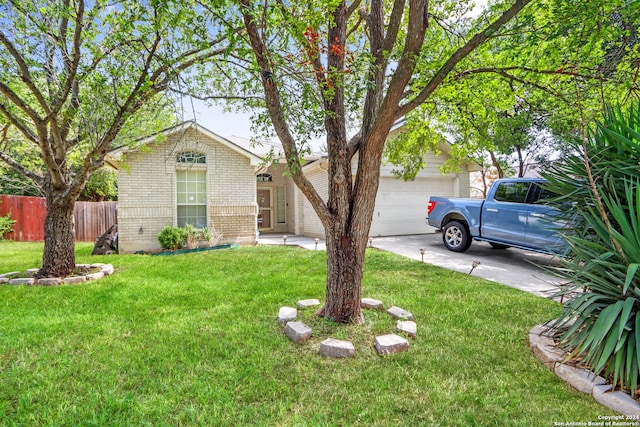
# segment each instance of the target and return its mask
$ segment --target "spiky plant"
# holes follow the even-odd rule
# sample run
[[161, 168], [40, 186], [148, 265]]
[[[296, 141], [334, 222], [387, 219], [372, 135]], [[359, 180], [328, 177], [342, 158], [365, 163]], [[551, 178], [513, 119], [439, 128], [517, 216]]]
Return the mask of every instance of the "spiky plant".
[[556, 202], [569, 218], [582, 218], [566, 236], [572, 255], [562, 260], [558, 273], [570, 282], [562, 291], [566, 299], [562, 316], [551, 324], [558, 339], [573, 360], [587, 366], [599, 375], [603, 375], [635, 397], [638, 389], [640, 360], [640, 278], [638, 271], [640, 264], [640, 103], [624, 111], [619, 108], [609, 109], [600, 123], [586, 136], [574, 142], [567, 155], [544, 175], [549, 181], [549, 189], [561, 195]]

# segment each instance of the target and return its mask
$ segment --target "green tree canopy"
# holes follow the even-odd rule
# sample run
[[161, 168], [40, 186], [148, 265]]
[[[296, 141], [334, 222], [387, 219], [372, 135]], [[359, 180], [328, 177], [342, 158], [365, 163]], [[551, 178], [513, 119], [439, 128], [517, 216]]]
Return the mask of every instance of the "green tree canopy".
[[[470, 159], [480, 163], [515, 166], [514, 173], [521, 173], [521, 163], [528, 155], [531, 162], [538, 163], [565, 141], [575, 135], [582, 121], [598, 117], [608, 103], [627, 104], [640, 95], [638, 77], [640, 58], [638, 30], [640, 15], [638, 3], [620, 0], [583, 2], [549, 0], [535, 2], [508, 24], [510, 36], [493, 38], [466, 58], [430, 101], [414, 111], [408, 119], [412, 129], [388, 149], [389, 159], [402, 166], [400, 174], [409, 180], [421, 168], [424, 151], [435, 149], [444, 138], [455, 145], [451, 160], [445, 167], [451, 169]], [[488, 20], [497, 4], [492, 4], [479, 20]]]
[[[213, 3], [206, 18], [197, 2], [188, 0], [161, 0], [149, 2], [122, 0], [110, 2], [75, 0], [11, 0], [0, 5], [0, 122], [4, 127], [0, 144], [0, 160], [35, 183], [47, 199], [47, 211], [42, 276], [64, 276], [73, 270], [75, 262], [72, 214], [74, 204], [86, 185], [90, 175], [103, 166], [106, 153], [129, 129], [136, 130], [137, 113], [143, 109], [148, 112], [143, 118], [152, 117], [168, 101], [161, 96], [178, 77], [195, 65], [225, 52], [229, 47], [229, 37], [221, 33], [216, 20], [227, 12], [222, 2]], [[42, 166], [33, 168], [36, 157]]]

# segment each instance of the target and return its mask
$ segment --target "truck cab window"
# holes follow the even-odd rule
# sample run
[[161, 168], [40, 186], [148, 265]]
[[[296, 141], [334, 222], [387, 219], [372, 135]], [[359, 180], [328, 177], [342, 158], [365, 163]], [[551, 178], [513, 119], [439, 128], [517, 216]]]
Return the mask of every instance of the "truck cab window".
[[547, 204], [550, 199], [554, 198], [554, 194], [541, 186], [541, 185], [537, 183], [533, 183], [529, 192], [529, 195], [527, 199], [527, 203], [532, 204]]
[[528, 182], [504, 182], [498, 184], [494, 198], [497, 202], [526, 203], [527, 195], [529, 191], [530, 183]]

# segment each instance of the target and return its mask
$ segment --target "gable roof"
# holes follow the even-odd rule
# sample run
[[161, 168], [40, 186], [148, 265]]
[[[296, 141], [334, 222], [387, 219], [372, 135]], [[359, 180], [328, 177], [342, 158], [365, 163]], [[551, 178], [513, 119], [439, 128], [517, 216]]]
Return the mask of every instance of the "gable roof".
[[178, 133], [184, 133], [190, 129], [192, 129], [239, 154], [249, 159], [251, 166], [259, 166], [262, 162], [261, 156], [242, 146], [209, 130], [193, 121], [185, 121], [185, 122], [163, 130], [153, 135], [137, 140], [134, 147], [122, 146], [110, 150], [107, 157], [113, 160], [120, 160], [123, 154], [134, 152], [138, 151], [142, 146], [155, 142], [157, 137], [161, 135], [169, 136]]

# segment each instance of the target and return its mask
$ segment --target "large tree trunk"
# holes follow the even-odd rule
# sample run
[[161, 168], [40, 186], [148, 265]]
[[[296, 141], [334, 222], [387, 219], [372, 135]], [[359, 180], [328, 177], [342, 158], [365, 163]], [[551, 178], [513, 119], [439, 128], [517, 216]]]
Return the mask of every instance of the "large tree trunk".
[[51, 191], [47, 191], [46, 197], [47, 205], [47, 212], [45, 220], [44, 235], [44, 250], [42, 263], [42, 267], [38, 273], [38, 277], [65, 277], [72, 273], [75, 266], [75, 235], [74, 212], [75, 200], [67, 196], [66, 197]]
[[361, 310], [361, 286], [366, 242], [360, 242], [356, 236], [351, 235], [337, 236], [327, 231], [326, 236], [327, 262], [326, 303], [319, 314], [330, 320], [343, 323], [363, 323], [364, 319]]
[[[353, 182], [351, 174], [351, 161], [336, 155], [330, 162], [329, 171], [338, 170], [329, 183], [329, 206], [338, 214], [331, 223], [325, 223], [327, 252], [327, 281], [325, 305], [321, 313], [325, 318], [344, 323], [364, 323], [361, 308], [361, 293], [364, 261], [366, 248], [375, 205], [375, 200], [379, 184], [380, 162], [386, 134], [383, 132], [370, 138], [363, 144], [358, 156], [358, 171]], [[338, 177], [348, 175], [346, 181]]]

